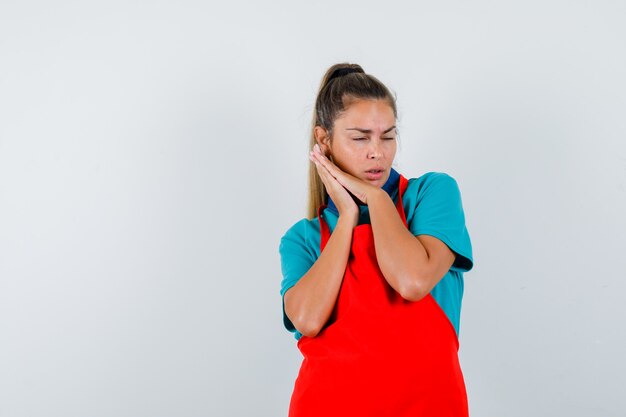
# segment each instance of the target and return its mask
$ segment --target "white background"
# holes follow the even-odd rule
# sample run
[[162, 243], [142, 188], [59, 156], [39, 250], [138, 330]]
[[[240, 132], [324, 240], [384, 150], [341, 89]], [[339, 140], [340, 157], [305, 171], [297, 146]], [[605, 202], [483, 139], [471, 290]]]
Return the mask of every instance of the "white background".
[[83, 2], [62, 0], [53, 2], [3, 1], [0, 6], [0, 416], [57, 416], [285, 416], [301, 357], [292, 335], [282, 327], [278, 242], [283, 233], [305, 214], [308, 130], [317, 86], [326, 68], [339, 61], [357, 62], [397, 92], [401, 145], [395, 168], [409, 178], [432, 170], [450, 173], [460, 184], [476, 267], [468, 273], [461, 322], [460, 355], [468, 389], [471, 414], [476, 417], [579, 416], [608, 417], [626, 415], [626, 374], [624, 322], [626, 202], [626, 7], [623, 1], [567, 1], [257, 2], [121, 1]]

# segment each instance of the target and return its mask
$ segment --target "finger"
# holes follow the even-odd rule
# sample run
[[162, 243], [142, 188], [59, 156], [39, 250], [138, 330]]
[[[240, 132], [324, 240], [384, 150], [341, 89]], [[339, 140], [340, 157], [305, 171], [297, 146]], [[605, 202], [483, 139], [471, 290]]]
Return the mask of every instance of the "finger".
[[359, 198], [363, 202], [364, 195], [363, 181], [343, 171], [321, 153], [319, 149], [313, 149], [316, 151], [311, 153], [312, 157], [314, 157], [321, 169], [325, 172], [340, 186]]
[[336, 178], [332, 176], [329, 172], [319, 161], [315, 159], [311, 156], [311, 160], [316, 164], [317, 171], [327, 191], [333, 199], [339, 198], [340, 194], [346, 193], [348, 196], [348, 191]]
[[313, 152], [313, 155], [316, 159], [322, 166], [326, 168], [333, 177], [337, 178], [342, 175], [346, 175], [346, 173], [340, 169], [317, 148], [315, 148], [315, 152]]
[[311, 154], [319, 163], [340, 185], [354, 194], [358, 193], [361, 186], [361, 181], [357, 178], [345, 172], [324, 155], [318, 145], [316, 143]]
[[351, 186], [356, 178], [341, 169], [333, 162], [323, 154], [321, 152], [318, 148], [314, 154], [314, 155], [319, 162], [329, 173], [332, 176], [342, 185], [347, 188]]
[[337, 181], [328, 171], [314, 156], [310, 156], [311, 162], [315, 163], [318, 174], [323, 182], [327, 189], [333, 186], [332, 182], [337, 182]]
[[345, 188], [349, 189], [356, 185], [354, 183], [355, 178], [351, 175], [342, 170], [338, 167], [331, 161], [327, 158], [322, 155], [317, 154], [316, 159], [321, 167], [341, 185]]

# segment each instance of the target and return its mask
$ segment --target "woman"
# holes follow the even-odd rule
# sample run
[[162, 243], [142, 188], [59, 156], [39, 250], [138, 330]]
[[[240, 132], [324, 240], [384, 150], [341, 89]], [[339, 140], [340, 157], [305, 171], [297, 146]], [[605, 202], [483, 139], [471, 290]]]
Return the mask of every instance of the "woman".
[[463, 273], [473, 267], [472, 249], [465, 223], [460, 193], [456, 181], [446, 173], [430, 172], [409, 181], [392, 168], [397, 146], [396, 99], [380, 81], [355, 64], [337, 64], [328, 69], [321, 83], [314, 110], [311, 149], [309, 217], [293, 225], [281, 239], [283, 317], [286, 328], [294, 333], [304, 358], [293, 392], [289, 409], [289, 417], [316, 416], [468, 416], [466, 391], [457, 353], [460, 308], [463, 289]]

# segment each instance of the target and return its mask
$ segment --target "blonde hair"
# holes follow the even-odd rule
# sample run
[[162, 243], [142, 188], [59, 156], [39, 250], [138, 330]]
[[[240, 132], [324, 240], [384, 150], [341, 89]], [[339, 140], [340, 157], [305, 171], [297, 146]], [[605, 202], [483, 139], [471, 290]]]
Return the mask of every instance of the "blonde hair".
[[[392, 108], [395, 117], [397, 118], [396, 99], [385, 85], [373, 76], [365, 73], [360, 65], [346, 63], [341, 63], [331, 66], [326, 72], [321, 81], [317, 96], [313, 113], [309, 149], [311, 151], [317, 142], [314, 131], [316, 126], [323, 127], [327, 132], [331, 141], [334, 123], [337, 117], [348, 108], [350, 104], [359, 99], [379, 99], [386, 100]], [[327, 204], [328, 194], [322, 181], [317, 172], [315, 164], [309, 163], [309, 194], [307, 210], [308, 219], [316, 218], [319, 206]]]

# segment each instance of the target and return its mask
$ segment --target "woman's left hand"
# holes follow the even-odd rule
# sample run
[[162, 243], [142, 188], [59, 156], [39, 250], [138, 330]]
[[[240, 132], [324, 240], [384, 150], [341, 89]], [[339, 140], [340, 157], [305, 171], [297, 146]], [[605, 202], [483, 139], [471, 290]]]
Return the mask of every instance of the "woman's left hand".
[[322, 153], [318, 145], [315, 145], [310, 155], [317, 160], [321, 164], [321, 168], [326, 169], [332, 177], [333, 177], [346, 189], [354, 196], [364, 204], [368, 204], [368, 197], [374, 193], [380, 191], [381, 189], [347, 173], [339, 168]]

